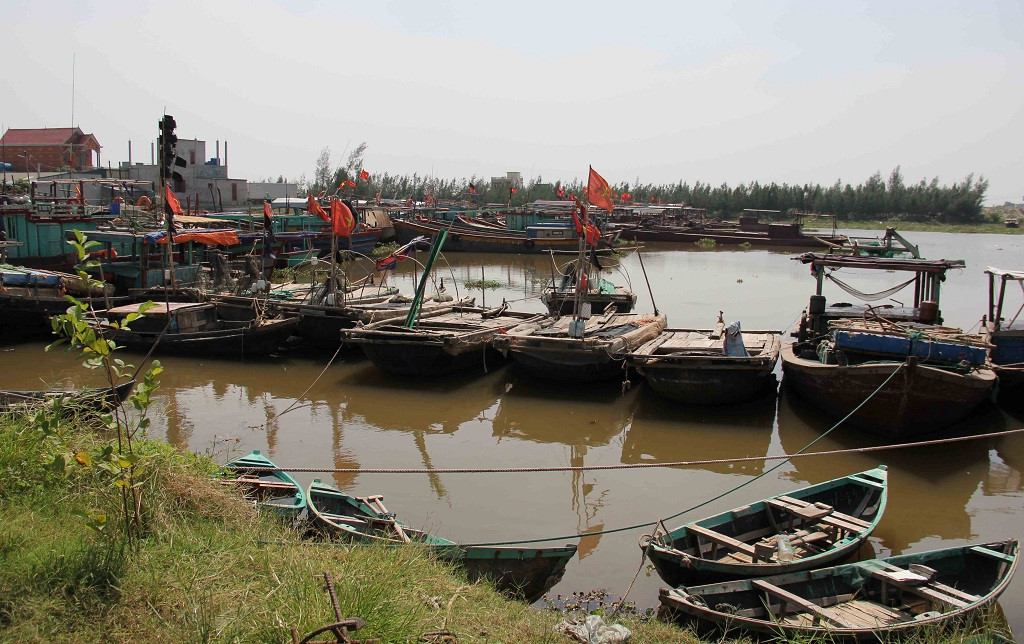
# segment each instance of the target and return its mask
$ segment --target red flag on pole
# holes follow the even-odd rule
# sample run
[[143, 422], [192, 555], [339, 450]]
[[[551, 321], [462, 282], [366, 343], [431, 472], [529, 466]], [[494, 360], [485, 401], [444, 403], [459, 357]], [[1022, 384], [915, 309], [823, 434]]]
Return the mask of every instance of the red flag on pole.
[[470, 194], [477, 194], [477, 192], [474, 184], [470, 183], [468, 186], [468, 190]]
[[370, 179], [370, 175], [365, 169], [360, 171], [360, 177], [363, 181]]
[[321, 205], [317, 201], [313, 195], [309, 194], [307, 198], [307, 210], [310, 214], [314, 214], [326, 222], [330, 222], [331, 218]]
[[348, 237], [355, 225], [354, 216], [351, 210], [342, 201], [335, 199], [331, 204], [332, 229], [335, 236]]
[[612, 199], [612, 193], [609, 185], [606, 180], [591, 167], [589, 173], [589, 177], [586, 195], [588, 202], [595, 206], [607, 210], [610, 214], [614, 209], [614, 205]]
[[166, 191], [165, 207], [169, 214], [184, 214], [180, 202], [171, 189], [169, 185], [165, 185]]

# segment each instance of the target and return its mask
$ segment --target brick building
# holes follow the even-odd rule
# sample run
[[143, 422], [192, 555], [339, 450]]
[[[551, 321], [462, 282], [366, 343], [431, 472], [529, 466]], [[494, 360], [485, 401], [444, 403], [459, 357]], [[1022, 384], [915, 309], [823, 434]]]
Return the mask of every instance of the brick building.
[[100, 155], [101, 147], [94, 135], [84, 133], [79, 127], [68, 128], [8, 129], [0, 141], [0, 161], [10, 163], [16, 171], [60, 171], [72, 169], [76, 171], [89, 170], [100, 166]]

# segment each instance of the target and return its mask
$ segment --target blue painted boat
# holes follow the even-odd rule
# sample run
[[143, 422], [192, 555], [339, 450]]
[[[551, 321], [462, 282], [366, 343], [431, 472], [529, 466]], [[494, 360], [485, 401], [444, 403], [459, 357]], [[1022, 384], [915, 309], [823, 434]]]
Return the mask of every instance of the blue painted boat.
[[699, 584], [732, 579], [790, 573], [838, 563], [854, 555], [878, 524], [886, 506], [888, 481], [886, 466], [876, 468], [792, 491], [686, 524], [666, 533], [658, 531], [652, 536], [645, 536], [640, 545], [664, 581], [672, 586]]
[[236, 487], [246, 499], [251, 499], [261, 507], [288, 519], [297, 519], [305, 513], [307, 506], [307, 498], [305, 492], [292, 475], [284, 471], [267, 471], [259, 468], [277, 468], [276, 464], [257, 450], [250, 454], [233, 460], [224, 465], [222, 484]]
[[982, 319], [981, 330], [983, 336], [992, 346], [990, 357], [993, 368], [999, 379], [999, 399], [1001, 403], [1013, 403], [1020, 404], [1020, 395], [1024, 390], [1024, 319], [1020, 319], [1023, 307], [1017, 307], [1012, 317], [1008, 321], [1004, 316], [1007, 286], [1014, 284], [1024, 289], [1024, 271], [1005, 270], [989, 267], [984, 271], [988, 276], [989, 298], [988, 311]]

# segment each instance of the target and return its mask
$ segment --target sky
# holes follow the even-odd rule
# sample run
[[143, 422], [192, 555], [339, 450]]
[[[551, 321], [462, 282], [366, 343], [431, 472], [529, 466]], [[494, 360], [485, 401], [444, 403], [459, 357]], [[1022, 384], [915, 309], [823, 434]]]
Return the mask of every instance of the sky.
[[1024, 5], [1018, 1], [738, 2], [489, 2], [380, 0], [357, 2], [271, 1], [79, 2], [10, 0], [4, 3], [3, 75], [0, 79], [0, 127], [79, 127], [99, 138], [104, 165], [126, 160], [131, 139], [134, 161], [147, 161], [162, 113], [176, 117], [178, 137], [204, 139], [211, 157], [215, 140], [229, 141], [229, 174], [234, 178], [313, 178], [317, 155], [327, 147], [338, 165], [359, 142], [367, 142], [363, 166], [371, 172], [452, 178], [501, 176], [508, 170], [550, 182], [584, 177], [590, 164], [612, 183], [728, 182], [861, 183], [877, 170], [885, 178], [898, 165], [907, 183], [938, 177], [942, 185], [981, 175], [990, 182], [986, 203], [1024, 200]]

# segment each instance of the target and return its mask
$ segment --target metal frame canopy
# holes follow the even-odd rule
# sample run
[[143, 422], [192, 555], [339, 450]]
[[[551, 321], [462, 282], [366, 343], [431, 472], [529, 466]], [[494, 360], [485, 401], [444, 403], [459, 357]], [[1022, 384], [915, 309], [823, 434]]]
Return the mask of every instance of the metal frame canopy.
[[[1003, 310], [1005, 302], [1006, 284], [1013, 281], [1020, 282], [1024, 290], [1024, 271], [1009, 270], [987, 267], [984, 272], [989, 276], [989, 301], [987, 323], [989, 330], [994, 332], [1002, 330], [1003, 324]], [[1010, 328], [1024, 309], [1024, 303], [1006, 326]], [[996, 293], [996, 285], [997, 277], [999, 282], [998, 297]]]
[[886, 258], [813, 253], [804, 253], [791, 259], [818, 267], [840, 267], [903, 271], [923, 273], [936, 273], [943, 274], [950, 269], [965, 268], [967, 264], [962, 260], [948, 260], [944, 259], [936, 260]]

